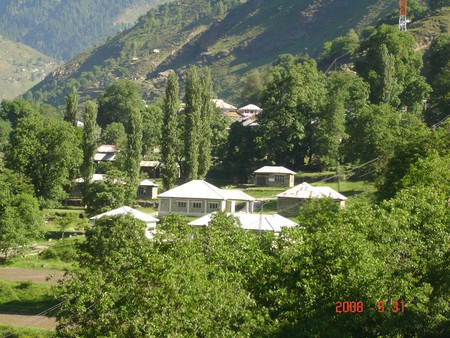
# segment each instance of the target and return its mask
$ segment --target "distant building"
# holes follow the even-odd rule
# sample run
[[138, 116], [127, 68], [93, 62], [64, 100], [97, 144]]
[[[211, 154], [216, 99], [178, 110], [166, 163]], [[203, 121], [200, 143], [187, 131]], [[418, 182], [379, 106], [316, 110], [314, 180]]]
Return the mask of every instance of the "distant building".
[[147, 174], [149, 178], [159, 178], [161, 169], [160, 165], [161, 165], [159, 161], [141, 161], [140, 164], [140, 171]]
[[254, 171], [255, 179], [255, 184], [258, 186], [286, 187], [293, 187], [294, 185], [295, 172], [284, 167], [280, 166], [265, 166]]
[[325, 198], [327, 197], [332, 199], [342, 207], [345, 207], [345, 202], [348, 198], [329, 187], [325, 186], [315, 187], [305, 182], [304, 182], [284, 192], [277, 195], [277, 210], [278, 214], [288, 217], [292, 217], [298, 215], [299, 207], [302, 205], [308, 200], [312, 198]]
[[94, 153], [94, 163], [98, 164], [100, 162], [106, 162], [115, 161], [116, 157], [116, 155], [119, 151], [119, 148], [115, 145], [102, 145], [97, 148], [95, 155]]
[[238, 113], [243, 116], [258, 115], [262, 110], [261, 108], [253, 104], [248, 104], [250, 105], [247, 105], [238, 109]]
[[155, 199], [157, 198], [158, 190], [158, 185], [154, 182], [150, 180], [146, 179], [146, 180], [141, 181], [138, 188], [138, 199], [143, 200]]
[[253, 212], [253, 206], [254, 198], [239, 190], [220, 189], [211, 184], [201, 180], [193, 180], [189, 182], [158, 195], [159, 203], [158, 215], [162, 216], [174, 213], [189, 216], [201, 216], [216, 211], [226, 211], [234, 213], [239, 204], [242, 204], [242, 207], [245, 212]]
[[224, 114], [231, 111], [235, 112], [237, 109], [235, 106], [231, 105], [220, 99], [211, 99], [215, 106], [217, 108]]

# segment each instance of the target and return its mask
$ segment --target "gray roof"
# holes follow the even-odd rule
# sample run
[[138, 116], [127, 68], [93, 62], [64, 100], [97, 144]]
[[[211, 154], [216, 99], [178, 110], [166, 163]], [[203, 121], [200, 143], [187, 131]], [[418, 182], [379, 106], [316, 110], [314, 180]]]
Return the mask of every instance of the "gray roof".
[[320, 198], [329, 197], [335, 200], [346, 200], [347, 198], [343, 195], [331, 188], [326, 186], [316, 187], [304, 182], [284, 192], [277, 195], [277, 197], [286, 198], [308, 199], [309, 198]]
[[110, 217], [120, 215], [129, 215], [137, 219], [145, 222], [146, 223], [155, 223], [159, 221], [160, 220], [156, 218], [145, 213], [139, 211], [128, 206], [123, 206], [116, 209], [111, 210], [107, 212], [88, 218], [91, 220], [95, 220], [99, 219], [103, 217]]
[[160, 194], [158, 194], [158, 198], [183, 198], [198, 199], [221, 200], [231, 200], [248, 201], [252, 201], [255, 199], [241, 191], [237, 190], [220, 189], [209, 183], [205, 181], [201, 180], [193, 180], [191, 181]]
[[256, 173], [265, 173], [284, 174], [295, 174], [297, 173], [293, 171], [281, 166], [265, 166], [263, 167], [258, 169], [253, 172]]

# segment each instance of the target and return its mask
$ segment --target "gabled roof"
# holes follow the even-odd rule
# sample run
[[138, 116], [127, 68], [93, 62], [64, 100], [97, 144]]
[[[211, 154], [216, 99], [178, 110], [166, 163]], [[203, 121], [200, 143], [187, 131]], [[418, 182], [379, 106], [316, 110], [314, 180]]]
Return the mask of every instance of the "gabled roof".
[[259, 107], [253, 104], [248, 104], [250, 105], [247, 105], [238, 109], [238, 111], [244, 111], [248, 110], [257, 111], [261, 111], [263, 110]]
[[97, 149], [97, 153], [114, 153], [119, 151], [119, 148], [115, 145], [100, 145]]
[[153, 167], [155, 168], [159, 166], [160, 164], [160, 162], [158, 161], [141, 161], [140, 163], [140, 167]]
[[304, 182], [284, 192], [277, 195], [277, 197], [288, 198], [296, 198], [300, 199], [317, 198], [329, 197], [335, 200], [346, 200], [347, 198], [333, 189], [327, 186], [315, 187], [305, 182]]
[[142, 181], [141, 181], [139, 185], [140, 186], [159, 186], [154, 182], [150, 180], [146, 179]]
[[[100, 181], [105, 180], [104, 174], [93, 174], [91, 181], [92, 182]], [[81, 178], [74, 179], [75, 183], [84, 183], [84, 178], [80, 177]]]
[[[269, 215], [265, 214], [233, 213], [235, 214], [227, 213], [229, 215], [236, 217], [240, 222], [243, 229], [255, 231], [268, 231], [281, 232], [283, 227], [293, 227], [298, 226], [298, 224], [280, 215], [276, 214]], [[210, 223], [212, 218], [215, 213], [211, 213], [202, 217], [190, 222], [189, 225], [200, 226], [206, 226]]]
[[186, 198], [199, 199], [222, 200], [233, 200], [252, 201], [255, 199], [241, 191], [237, 190], [223, 190], [205, 181], [201, 180], [193, 180], [191, 181], [160, 194], [158, 194], [158, 198]]
[[143, 221], [147, 223], [155, 223], [159, 221], [159, 219], [139, 211], [128, 206], [123, 206], [118, 208], [89, 218], [91, 220], [95, 220], [99, 219], [103, 217], [110, 217], [120, 215], [129, 215], [139, 220]]
[[94, 161], [114, 161], [116, 156], [115, 153], [95, 153], [94, 156]]
[[238, 109], [232, 105], [227, 103], [221, 99], [211, 99], [211, 100], [217, 108], [222, 109]]
[[265, 166], [263, 167], [258, 169], [253, 172], [256, 173], [264, 173], [283, 174], [296, 174], [295, 172], [284, 167], [280, 166]]

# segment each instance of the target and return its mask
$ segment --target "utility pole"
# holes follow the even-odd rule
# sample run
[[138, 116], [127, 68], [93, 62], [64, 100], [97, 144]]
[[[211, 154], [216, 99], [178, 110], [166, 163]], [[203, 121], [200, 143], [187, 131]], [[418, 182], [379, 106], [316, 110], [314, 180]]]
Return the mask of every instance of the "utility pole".
[[407, 31], [407, 25], [408, 21], [406, 17], [407, 15], [407, 0], [399, 0], [399, 27], [400, 31], [405, 32]]

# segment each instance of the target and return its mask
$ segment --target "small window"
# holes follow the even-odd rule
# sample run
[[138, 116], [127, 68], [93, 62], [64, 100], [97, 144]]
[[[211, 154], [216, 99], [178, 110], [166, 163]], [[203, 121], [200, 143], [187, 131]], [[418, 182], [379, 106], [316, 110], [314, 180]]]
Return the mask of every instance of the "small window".
[[187, 206], [187, 202], [178, 202], [178, 208], [186, 208]]
[[139, 188], [138, 191], [138, 195], [140, 196], [145, 195], [145, 189], [143, 188]]
[[210, 208], [208, 209], [218, 209], [219, 205], [218, 203], [209, 203], [208, 207]]
[[200, 202], [193, 202], [192, 204], [192, 208], [195, 209], [201, 209], [202, 207], [202, 203]]
[[284, 183], [285, 181], [285, 175], [275, 175], [275, 182], [280, 183]]

